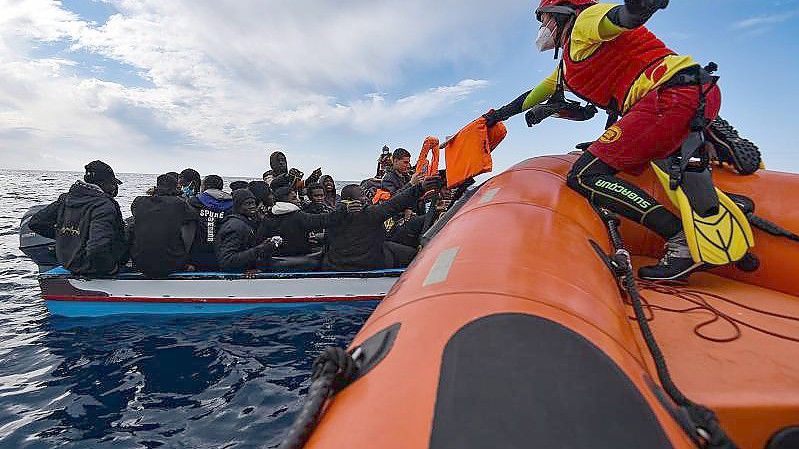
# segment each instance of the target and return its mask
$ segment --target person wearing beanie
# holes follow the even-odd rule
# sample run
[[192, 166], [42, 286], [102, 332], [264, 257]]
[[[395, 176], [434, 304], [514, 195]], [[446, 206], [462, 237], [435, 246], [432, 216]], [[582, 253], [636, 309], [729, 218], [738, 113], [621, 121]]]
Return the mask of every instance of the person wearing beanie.
[[269, 214], [269, 209], [275, 204], [273, 192], [265, 181], [256, 180], [248, 183], [248, 189], [252, 192], [256, 199], [258, 210], [259, 223]]
[[220, 269], [227, 272], [240, 272], [262, 268], [268, 266], [272, 255], [280, 245], [283, 240], [279, 237], [270, 236], [259, 243], [256, 239], [255, 225], [258, 213], [256, 196], [247, 189], [240, 189], [232, 191], [233, 205], [232, 212], [223, 219], [215, 239], [215, 249]]
[[233, 181], [230, 183], [230, 187], [231, 191], [237, 190], [240, 189], [247, 189], [248, 187], [248, 183], [247, 181], [239, 180], [235, 180], [237, 181]]
[[35, 214], [30, 221], [30, 228], [35, 232], [56, 241], [56, 255], [59, 263], [72, 273], [83, 275], [108, 275], [116, 273], [128, 258], [124, 223], [119, 206], [114, 198], [118, 192], [118, 186], [123, 183], [116, 177], [112, 168], [102, 161], [96, 160], [86, 165], [83, 180], [78, 180], [56, 201]]
[[189, 256], [199, 219], [197, 210], [180, 197], [178, 179], [169, 174], [159, 175], [152, 196], [138, 196], [131, 205], [133, 218], [129, 234], [131, 245], [131, 254], [135, 267], [149, 277], [164, 277], [172, 273], [189, 269]]

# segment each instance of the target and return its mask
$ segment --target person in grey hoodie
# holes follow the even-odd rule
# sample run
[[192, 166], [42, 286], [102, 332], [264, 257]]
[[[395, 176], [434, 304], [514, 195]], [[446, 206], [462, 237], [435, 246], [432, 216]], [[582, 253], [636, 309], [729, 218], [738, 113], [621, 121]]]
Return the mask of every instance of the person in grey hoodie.
[[36, 213], [29, 222], [30, 229], [43, 236], [55, 239], [57, 261], [71, 272], [82, 275], [114, 275], [129, 257], [125, 237], [125, 226], [118, 203], [113, 199], [117, 194], [120, 181], [116, 178], [112, 168], [101, 161], [93, 161], [85, 166], [86, 172], [83, 180], [78, 180], [72, 185], [67, 193], [61, 195], [58, 200]]
[[347, 214], [346, 207], [341, 207], [332, 213], [314, 214], [307, 213], [300, 210], [298, 197], [296, 191], [287, 187], [281, 187], [275, 193], [276, 204], [271, 208], [271, 213], [262, 222], [258, 230], [258, 235], [260, 239], [279, 234], [283, 239], [283, 243], [278, 250], [278, 256], [300, 256], [312, 253], [312, 246], [309, 240], [309, 231], [320, 231], [341, 220]]
[[233, 206], [233, 199], [231, 195], [223, 191], [224, 181], [217, 175], [209, 175], [204, 178], [201, 188], [203, 192], [189, 199], [189, 204], [197, 209], [200, 217], [194, 242], [191, 249], [190, 265], [199, 270], [214, 270], [218, 268], [218, 264], [214, 251], [214, 242], [217, 231], [222, 220], [231, 210]]

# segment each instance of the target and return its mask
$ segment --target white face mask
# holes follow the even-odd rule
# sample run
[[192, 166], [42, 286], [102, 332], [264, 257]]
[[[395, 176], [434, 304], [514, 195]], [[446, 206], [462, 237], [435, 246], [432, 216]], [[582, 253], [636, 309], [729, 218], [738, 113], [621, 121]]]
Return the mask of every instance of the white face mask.
[[552, 31], [546, 26], [542, 26], [539, 30], [538, 35], [536, 41], [536, 45], [540, 52], [545, 52], [554, 49], [556, 46], [555, 38]]

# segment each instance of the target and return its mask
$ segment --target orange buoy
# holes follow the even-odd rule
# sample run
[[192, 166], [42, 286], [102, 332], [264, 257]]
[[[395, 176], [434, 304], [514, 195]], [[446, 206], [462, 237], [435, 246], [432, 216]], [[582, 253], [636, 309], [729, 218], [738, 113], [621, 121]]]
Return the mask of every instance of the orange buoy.
[[[696, 448], [683, 412], [663, 393], [649, 354], [614, 277], [592, 247], [590, 239], [610, 253], [606, 227], [584, 198], [567, 188], [564, 179], [575, 156], [553, 156], [529, 159], [486, 182], [423, 250], [356, 336], [351, 348], [366, 348], [371, 357], [359, 378], [332, 398], [306, 448], [579, 448], [587, 447]], [[725, 430], [742, 449], [761, 449], [777, 434], [799, 423], [799, 323], [799, 285], [793, 279], [799, 272], [799, 244], [757, 231], [755, 252], [761, 268], [748, 274], [729, 267], [694, 275], [689, 286], [667, 287], [642, 285], [653, 316], [652, 327], [677, 385], [692, 399], [716, 411]], [[721, 189], [753, 198], [758, 215], [799, 232], [799, 196], [778, 193], [799, 191], [799, 176], [765, 171], [743, 177], [718, 169], [714, 175]], [[638, 263], [658, 256], [663, 242], [639, 225], [624, 221], [621, 234]], [[653, 174], [646, 173], [634, 181], [661, 200], [666, 198]], [[703, 326], [715, 313], [733, 320], [719, 319]]]

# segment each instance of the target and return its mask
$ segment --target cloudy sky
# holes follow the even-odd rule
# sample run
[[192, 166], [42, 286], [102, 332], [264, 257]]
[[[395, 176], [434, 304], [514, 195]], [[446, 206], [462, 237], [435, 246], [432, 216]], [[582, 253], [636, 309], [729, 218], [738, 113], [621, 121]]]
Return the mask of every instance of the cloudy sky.
[[[381, 146], [403, 146], [416, 153], [426, 135], [447, 136], [489, 108], [500, 106], [531, 87], [555, 67], [551, 54], [538, 54], [532, 46], [536, 31], [530, 0], [401, 0], [228, 0], [0, 0], [0, 168], [80, 170], [87, 161], [100, 157], [119, 171], [153, 173], [192, 167], [204, 174], [259, 176], [267, 167], [268, 152], [284, 149], [292, 165], [308, 171], [320, 165], [339, 179], [361, 179], [370, 175]], [[652, 20], [651, 27], [677, 51], [720, 63], [724, 96], [722, 114], [762, 147], [769, 168], [799, 172], [794, 132], [798, 105], [799, 0], [674, 0]], [[604, 117], [583, 124], [551, 120], [529, 130], [520, 116], [509, 123], [510, 134], [495, 153], [496, 166], [500, 169], [532, 155], [567, 152], [576, 142], [592, 140], [601, 133]]]

